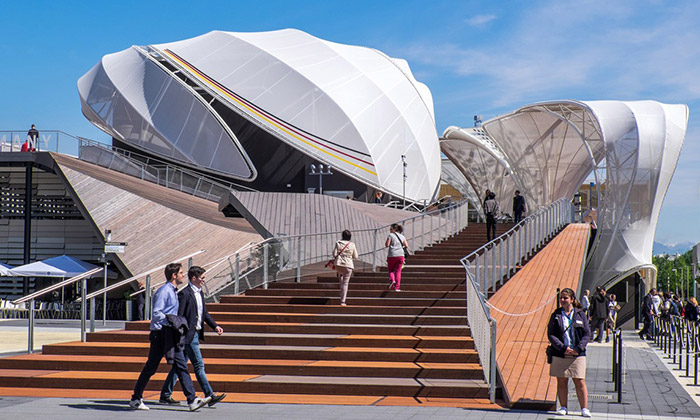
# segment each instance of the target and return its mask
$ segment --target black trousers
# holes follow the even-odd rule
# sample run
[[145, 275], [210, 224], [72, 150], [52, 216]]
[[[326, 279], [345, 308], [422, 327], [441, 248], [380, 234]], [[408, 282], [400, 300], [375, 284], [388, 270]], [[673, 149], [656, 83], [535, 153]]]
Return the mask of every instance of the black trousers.
[[639, 333], [640, 337], [646, 336], [649, 337], [650, 335], [651, 321], [651, 317], [647, 316], [643, 316], [643, 323], [644, 327], [643, 328]]
[[[140, 374], [134, 389], [132, 399], [142, 399], [144, 391], [151, 377], [155, 374], [166, 351], [165, 335], [163, 331], [151, 331], [149, 337], [150, 343], [150, 347], [147, 361]], [[183, 351], [176, 351], [174, 354], [174, 361], [173, 368], [178, 376], [188, 403], [193, 402], [196, 396], [193, 384], [187, 368], [187, 363]]]
[[514, 212], [514, 222], [515, 224], [519, 223], [522, 219], [523, 210], [517, 210], [515, 211]]
[[595, 338], [596, 341], [601, 341], [602, 339], [603, 334], [605, 331], [605, 322], [606, 318], [594, 318], [593, 321], [593, 327], [596, 328], [592, 331], [597, 331]]
[[496, 220], [494, 217], [487, 215], [486, 219], [487, 237], [487, 242], [489, 242], [494, 239], [496, 238]]

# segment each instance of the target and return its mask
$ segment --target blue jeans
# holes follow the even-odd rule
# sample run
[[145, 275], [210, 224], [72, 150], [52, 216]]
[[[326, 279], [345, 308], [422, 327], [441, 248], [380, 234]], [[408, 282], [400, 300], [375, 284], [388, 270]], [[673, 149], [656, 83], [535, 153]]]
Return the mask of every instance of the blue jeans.
[[[199, 334], [195, 333], [192, 342], [185, 345], [184, 352], [186, 356], [192, 363], [197, 381], [202, 389], [206, 397], [211, 396], [213, 391], [207, 379], [204, 365], [199, 345]], [[161, 397], [171, 396], [173, 392], [173, 389], [178, 379], [173, 368], [171, 369], [164, 383], [161, 393]]]

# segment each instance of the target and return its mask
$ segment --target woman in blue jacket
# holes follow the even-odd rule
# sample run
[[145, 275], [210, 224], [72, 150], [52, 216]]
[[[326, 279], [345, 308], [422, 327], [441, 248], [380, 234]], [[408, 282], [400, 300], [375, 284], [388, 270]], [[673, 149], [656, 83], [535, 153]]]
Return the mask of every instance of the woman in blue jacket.
[[559, 415], [567, 415], [568, 379], [572, 378], [575, 386], [576, 392], [582, 411], [582, 417], [591, 417], [587, 404], [587, 388], [585, 383], [586, 365], [586, 347], [591, 337], [591, 333], [587, 315], [581, 308], [581, 304], [576, 300], [574, 290], [565, 287], [559, 294], [560, 308], [556, 309], [551, 316], [548, 325], [548, 338], [552, 348], [552, 362], [550, 366], [550, 376], [557, 377], [557, 394], [561, 409], [557, 410]]

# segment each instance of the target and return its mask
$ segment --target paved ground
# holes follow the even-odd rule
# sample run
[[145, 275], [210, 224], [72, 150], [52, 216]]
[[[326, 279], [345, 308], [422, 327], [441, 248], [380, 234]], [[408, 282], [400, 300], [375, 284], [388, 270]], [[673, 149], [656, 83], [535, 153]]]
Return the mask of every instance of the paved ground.
[[[184, 406], [178, 407], [163, 406], [147, 401], [151, 411], [137, 412], [129, 410], [126, 401], [121, 399], [87, 399], [0, 397], [0, 419], [91, 419], [175, 419], [195, 416], [199, 418], [256, 420], [261, 419], [303, 420], [348, 419], [367, 419], [388, 420], [392, 419], [435, 420], [458, 419], [480, 420], [517, 419], [565, 419], [580, 418], [580, 410], [572, 394], [570, 401], [571, 415], [562, 417], [550, 412], [469, 410], [457, 408], [429, 408], [413, 407], [271, 404], [232, 404], [222, 403], [212, 408], [205, 408], [195, 413], [189, 413]], [[590, 397], [590, 406], [594, 419], [630, 419], [635, 420], [700, 418], [700, 389], [681, 384], [676, 377], [684, 372], [674, 370], [661, 354], [639, 339], [634, 332], [626, 332], [624, 336], [626, 368], [623, 403], [617, 404], [610, 379], [612, 351], [611, 344], [591, 344], [588, 353], [588, 382]], [[53, 340], [61, 341], [62, 334], [80, 334], [72, 329], [77, 324], [69, 322], [40, 323], [36, 334], [49, 342]], [[8, 333], [21, 334], [22, 321], [1, 321], [0, 328], [3, 336]], [[5, 355], [19, 351], [4, 341], [0, 344], [0, 354]], [[123, 325], [116, 323], [107, 326], [114, 328]], [[26, 352], [26, 340], [22, 346]], [[101, 322], [96, 326], [101, 329]]]

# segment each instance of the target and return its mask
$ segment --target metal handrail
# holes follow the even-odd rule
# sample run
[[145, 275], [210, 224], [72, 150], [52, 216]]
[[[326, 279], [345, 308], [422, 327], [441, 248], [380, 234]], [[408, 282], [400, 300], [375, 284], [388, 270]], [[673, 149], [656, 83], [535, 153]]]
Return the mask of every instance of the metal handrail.
[[211, 178], [193, 170], [186, 168], [142, 154], [114, 146], [111, 146], [82, 137], [78, 137], [79, 145], [80, 149], [87, 147], [98, 147], [104, 152], [116, 154], [139, 166], [152, 168], [160, 173], [160, 169], [166, 169], [166, 175], [170, 172], [176, 173], [181, 172], [195, 179], [204, 181], [225, 190], [230, 189], [235, 189], [251, 191], [255, 192], [256, 190], [247, 186], [231, 182], [225, 182]]
[[[498, 367], [496, 357], [497, 324], [490, 314], [490, 310], [486, 303], [490, 277], [493, 290], [495, 291], [497, 277], [503, 285], [503, 279], [509, 277], [516, 269], [516, 265], [529, 256], [559, 229], [563, 225], [573, 220], [571, 204], [568, 200], [560, 199], [526, 218], [498, 237], [462, 258], [460, 261], [465, 269], [467, 284], [467, 317], [478, 354], [484, 370], [484, 376], [490, 387], [490, 400], [495, 402], [496, 382]], [[479, 261], [480, 256], [484, 259], [483, 270], [480, 271]], [[481, 273], [483, 273], [482, 291], [479, 290]], [[472, 272], [472, 260], [474, 264], [476, 273]], [[474, 305], [475, 297], [480, 305]], [[490, 267], [487, 261], [490, 254]]]
[[[70, 285], [78, 281], [82, 280], [81, 294], [85, 296], [87, 285], [87, 278], [103, 270], [103, 268], [94, 268], [83, 273], [50, 286], [13, 301], [11, 302], [16, 305], [29, 301], [30, 303], [28, 311], [28, 353], [33, 353], [34, 341], [34, 318], [35, 304], [34, 300], [39, 297], [68, 285]], [[81, 337], [82, 337], [85, 325], [83, 320], [81, 323]], [[84, 314], [86, 309], [85, 305], [81, 305], [81, 313]]]
[[12, 301], [13, 304], [18, 304], [23, 303], [27, 301], [36, 299], [36, 298], [44, 295], [53, 291], [72, 284], [84, 278], [87, 278], [103, 270], [103, 268], [99, 267], [90, 270], [78, 275], [62, 281], [40, 290], [20, 298]]
[[[88, 299], [92, 299], [107, 292], [109, 292], [115, 289], [119, 288], [145, 276], [146, 277], [155, 272], [163, 269], [169, 264], [173, 262], [177, 262], [181, 261], [186, 260], [207, 251], [203, 249], [196, 252], [180, 258], [174, 260], [167, 264], [164, 264], [121, 281], [113, 284], [105, 288], [100, 289], [89, 294], [84, 298]], [[80, 302], [80, 298], [76, 301]]]

